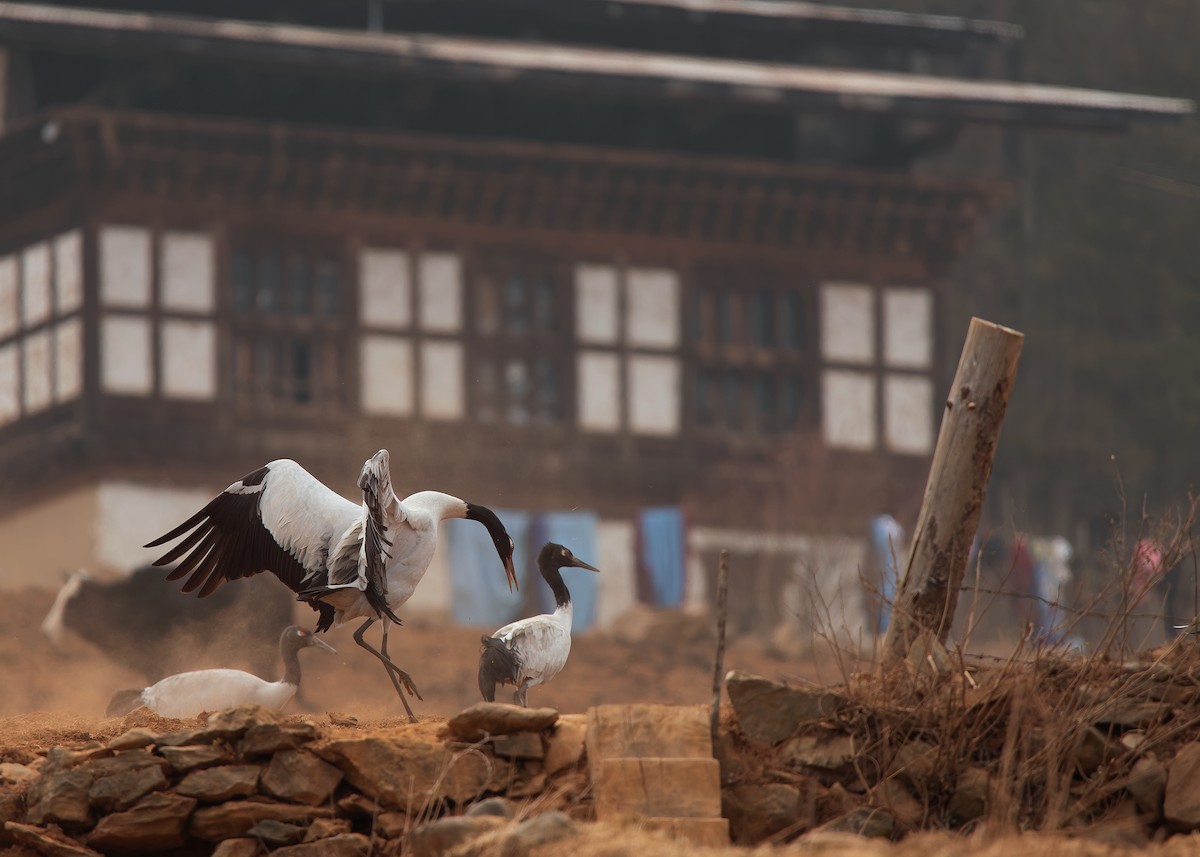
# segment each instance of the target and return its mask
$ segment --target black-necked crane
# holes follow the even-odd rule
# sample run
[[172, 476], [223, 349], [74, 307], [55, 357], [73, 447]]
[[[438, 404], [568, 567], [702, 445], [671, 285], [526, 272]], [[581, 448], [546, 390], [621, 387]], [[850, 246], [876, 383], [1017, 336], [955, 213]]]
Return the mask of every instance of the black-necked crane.
[[241, 705], [254, 704], [277, 709], [283, 708], [297, 693], [301, 678], [298, 650], [311, 646], [336, 654], [336, 650], [307, 631], [293, 624], [283, 631], [279, 644], [284, 667], [282, 680], [271, 682], [244, 671], [232, 669], [210, 669], [185, 672], [165, 677], [153, 685], [143, 689], [118, 691], [109, 703], [106, 716], [120, 716], [144, 705], [163, 717], [181, 718], [194, 717], [205, 711], [216, 711]]
[[563, 669], [570, 654], [573, 609], [569, 591], [559, 570], [565, 567], [576, 567], [596, 572], [600, 571], [572, 554], [569, 549], [556, 543], [548, 543], [540, 550], [537, 560], [538, 569], [554, 594], [556, 606], [555, 612], [522, 619], [500, 628], [491, 636], [483, 636], [478, 677], [480, 691], [486, 702], [494, 701], [496, 685], [515, 685], [514, 702], [526, 708], [528, 690], [551, 679]]
[[[499, 518], [489, 509], [440, 492], [426, 490], [400, 500], [393, 491], [388, 450], [381, 450], [364, 463], [357, 483], [362, 492], [361, 505], [343, 498], [290, 459], [276, 460], [233, 483], [191, 518], [145, 547], [157, 547], [186, 534], [186, 538], [154, 563], [157, 567], [180, 561], [167, 577], [169, 581], [188, 576], [181, 591], [205, 597], [224, 583], [268, 570], [319, 613], [316, 633], [358, 618], [365, 620], [353, 635], [356, 643], [380, 660], [411, 720], [416, 719], [401, 687], [420, 698], [408, 673], [398, 667], [387, 654], [389, 624], [401, 622], [394, 612], [411, 597], [434, 556], [439, 521], [456, 518], [475, 520], [486, 526], [501, 560], [511, 588], [517, 585], [512, 559], [514, 545]], [[382, 621], [382, 646], [377, 651], [362, 638], [375, 621]]]

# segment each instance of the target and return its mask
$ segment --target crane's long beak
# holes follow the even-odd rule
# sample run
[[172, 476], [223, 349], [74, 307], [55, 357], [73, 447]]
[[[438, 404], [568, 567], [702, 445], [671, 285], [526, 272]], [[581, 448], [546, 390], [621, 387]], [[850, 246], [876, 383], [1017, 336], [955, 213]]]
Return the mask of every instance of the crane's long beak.
[[337, 654], [336, 649], [314, 636], [310, 638], [311, 645], [333, 654]]
[[515, 570], [511, 553], [504, 559], [505, 570], [510, 591], [519, 590], [519, 586]]
[[599, 569], [591, 565], [576, 557], [571, 561], [571, 566], [581, 568], [599, 573]]

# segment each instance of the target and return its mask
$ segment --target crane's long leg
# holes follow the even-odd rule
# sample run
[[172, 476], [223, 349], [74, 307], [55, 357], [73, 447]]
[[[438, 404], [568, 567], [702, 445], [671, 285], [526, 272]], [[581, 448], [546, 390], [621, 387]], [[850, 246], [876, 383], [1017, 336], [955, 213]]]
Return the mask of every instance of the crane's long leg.
[[401, 693], [397, 677], [392, 671], [397, 670], [403, 675], [407, 687], [418, 699], [422, 698], [413, 685], [409, 676], [404, 672], [399, 670], [390, 659], [387, 646], [389, 629], [391, 622], [385, 618], [382, 622], [382, 632], [381, 653], [390, 677], [412, 722], [418, 722], [405, 696]]
[[420, 695], [416, 690], [409, 675], [398, 667], [384, 654], [370, 646], [363, 637], [364, 633], [376, 620], [368, 618], [353, 635], [355, 642], [380, 660], [400, 699], [412, 722], [416, 722], [416, 718], [401, 688], [401, 683], [420, 699]]

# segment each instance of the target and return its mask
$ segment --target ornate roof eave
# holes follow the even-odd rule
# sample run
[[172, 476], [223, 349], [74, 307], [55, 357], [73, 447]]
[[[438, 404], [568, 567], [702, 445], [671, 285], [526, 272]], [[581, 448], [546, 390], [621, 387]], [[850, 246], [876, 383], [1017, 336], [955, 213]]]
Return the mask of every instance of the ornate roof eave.
[[0, 221], [19, 219], [21, 211], [78, 187], [104, 195], [132, 195], [247, 208], [286, 207], [295, 210], [338, 211], [556, 233], [622, 234], [660, 240], [765, 247], [838, 249], [885, 255], [919, 255], [931, 261], [954, 258], [964, 249], [975, 228], [1007, 198], [1010, 186], [998, 181], [943, 179], [904, 173], [527, 142], [462, 139], [197, 118], [74, 107], [44, 115], [0, 141], [0, 183], [11, 189], [0, 202]]

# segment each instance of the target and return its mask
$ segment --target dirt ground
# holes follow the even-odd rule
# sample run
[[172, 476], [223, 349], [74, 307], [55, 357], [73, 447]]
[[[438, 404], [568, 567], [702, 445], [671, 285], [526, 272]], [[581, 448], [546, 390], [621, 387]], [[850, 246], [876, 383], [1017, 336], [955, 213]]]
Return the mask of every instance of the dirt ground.
[[[29, 589], [10, 593], [0, 600], [0, 718], [16, 718], [6, 726], [0, 723], [0, 744], [6, 727], [34, 722], [48, 729], [60, 722], [68, 735], [75, 723], [102, 718], [109, 699], [117, 689], [145, 686], [141, 676], [110, 661], [96, 647], [72, 638], [60, 652], [38, 630], [53, 597], [49, 591]], [[714, 644], [702, 621], [684, 621], [688, 634], [661, 631], [639, 646], [598, 632], [577, 636], [567, 668], [551, 682], [530, 692], [530, 704], [550, 706], [565, 712], [583, 712], [594, 704], [644, 702], [673, 703], [704, 703], [711, 699]], [[481, 699], [476, 678], [480, 637], [485, 629], [435, 624], [415, 619], [389, 634], [392, 659], [409, 671], [424, 699], [413, 703], [419, 717], [448, 717]], [[324, 638], [339, 651], [335, 656], [313, 648], [301, 652], [302, 676], [301, 695], [286, 708], [289, 713], [343, 712], [361, 719], [395, 718], [404, 714], [379, 662], [355, 645], [350, 627], [330, 631]], [[810, 659], [797, 662], [778, 657], [762, 641], [747, 637], [730, 641], [724, 666], [771, 676], [797, 676], [834, 681], [839, 677]], [[368, 639], [378, 646], [378, 626], [368, 631]], [[509, 702], [510, 688], [500, 688], [498, 699]]]
[[[39, 626], [52, 600], [52, 592], [31, 589], [7, 594], [0, 602], [0, 761], [28, 762], [54, 744], [76, 745], [114, 736], [137, 724], [169, 732], [180, 725], [140, 710], [124, 718], [104, 718], [106, 704], [115, 690], [143, 685], [138, 675], [113, 663], [92, 646], [74, 639], [61, 652], [39, 633]], [[380, 666], [353, 642], [351, 629], [337, 629], [326, 636], [338, 655], [312, 650], [302, 652], [302, 696], [289, 706], [288, 712], [317, 714], [329, 732], [348, 730], [384, 735], [410, 729], [436, 732], [444, 719], [481, 699], [475, 682], [481, 628], [447, 626], [413, 619], [391, 634], [393, 658], [409, 670], [425, 699], [414, 704], [423, 724], [410, 727]], [[707, 703], [711, 698], [714, 641], [704, 620], [679, 616], [660, 621], [641, 616], [642, 634], [631, 633], [629, 622], [620, 633], [584, 633], [575, 640], [569, 665], [553, 682], [530, 693], [530, 704], [552, 706], [564, 712], [583, 712], [594, 704], [645, 702], [684, 704]], [[1014, 853], [1098, 857], [1130, 853], [1118, 832], [1109, 838], [1099, 826], [1082, 836], [1023, 834], [984, 829], [971, 836], [920, 832], [894, 844], [833, 834], [808, 842], [755, 849], [754, 854], [835, 854], [863, 857], [956, 857], [964, 855], [995, 857]], [[841, 661], [831, 653], [785, 656], [763, 639], [747, 636], [730, 640], [724, 667], [777, 678], [806, 679], [823, 685], [844, 682], [847, 670], [867, 666]], [[662, 857], [695, 853], [695, 848], [658, 839], [645, 832], [589, 824], [572, 848], [579, 857], [648, 852]], [[1176, 856], [1200, 853], [1200, 834], [1145, 845], [1140, 852]], [[354, 716], [357, 726], [340, 727], [329, 725], [328, 712]], [[715, 857], [749, 853], [747, 849], [706, 850]], [[0, 855], [30, 854], [15, 847], [0, 850]]]

